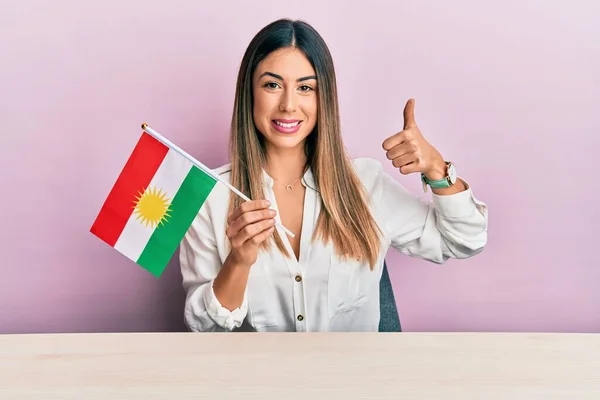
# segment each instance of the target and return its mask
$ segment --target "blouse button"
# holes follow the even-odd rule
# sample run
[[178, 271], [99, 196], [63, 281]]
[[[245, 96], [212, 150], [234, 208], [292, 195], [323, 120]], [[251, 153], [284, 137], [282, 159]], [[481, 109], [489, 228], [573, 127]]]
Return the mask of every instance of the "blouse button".
[[301, 321], [305, 318], [301, 315], [298, 315], [297, 317], [298, 321]]
[[301, 282], [302, 281], [302, 277], [298, 275], [295, 277], [295, 281], [297, 282]]

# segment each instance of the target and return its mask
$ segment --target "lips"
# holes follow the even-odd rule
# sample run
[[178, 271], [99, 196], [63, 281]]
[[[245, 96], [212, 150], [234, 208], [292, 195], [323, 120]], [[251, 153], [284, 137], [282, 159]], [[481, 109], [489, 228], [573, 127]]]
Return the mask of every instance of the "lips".
[[301, 125], [302, 121], [293, 119], [277, 119], [271, 121], [272, 126], [279, 132], [285, 134], [290, 134], [294, 133], [298, 131]]

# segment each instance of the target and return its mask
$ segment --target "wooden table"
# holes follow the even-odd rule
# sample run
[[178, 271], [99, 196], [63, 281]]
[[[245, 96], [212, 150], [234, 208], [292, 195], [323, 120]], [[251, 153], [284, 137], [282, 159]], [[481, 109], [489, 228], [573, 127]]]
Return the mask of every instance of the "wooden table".
[[174, 333], [132, 334], [74, 334], [8, 335], [0, 336], [0, 399], [59, 399], [63, 400], [114, 399], [329, 399], [483, 399], [487, 400], [502, 399], [600, 399], [600, 334], [548, 334], [370, 333], [286, 333]]

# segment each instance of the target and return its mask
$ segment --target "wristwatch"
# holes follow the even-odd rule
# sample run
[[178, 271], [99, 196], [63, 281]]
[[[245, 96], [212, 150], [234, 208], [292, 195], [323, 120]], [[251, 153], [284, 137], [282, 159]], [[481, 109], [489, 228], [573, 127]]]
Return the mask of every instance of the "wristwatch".
[[425, 174], [421, 173], [421, 177], [423, 184], [423, 188], [426, 193], [428, 185], [433, 188], [446, 188], [451, 186], [455, 183], [457, 179], [456, 168], [452, 162], [446, 162], [447, 168], [447, 174], [445, 178], [437, 180], [431, 180], [426, 177]]

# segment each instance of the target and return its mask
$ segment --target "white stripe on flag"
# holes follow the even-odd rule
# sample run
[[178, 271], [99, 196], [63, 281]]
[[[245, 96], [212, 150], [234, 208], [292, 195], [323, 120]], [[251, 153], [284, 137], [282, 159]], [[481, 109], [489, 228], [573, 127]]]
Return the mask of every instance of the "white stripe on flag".
[[[188, 173], [192, 167], [192, 163], [170, 148], [149, 185], [149, 189], [152, 188], [166, 193], [165, 197], [171, 202], [185, 179]], [[156, 228], [149, 224], [147, 225], [137, 218], [138, 214], [133, 213], [124, 228], [118, 240], [115, 245], [115, 249], [136, 262], [142, 253]], [[132, 199], [132, 206], [135, 199]], [[172, 210], [170, 213], [177, 212]]]

